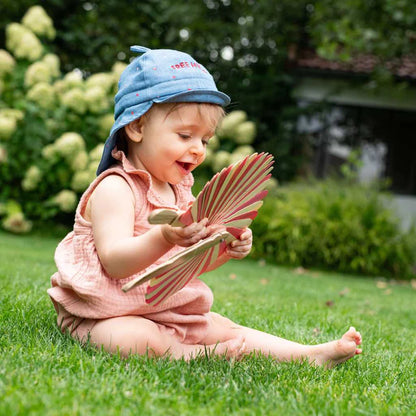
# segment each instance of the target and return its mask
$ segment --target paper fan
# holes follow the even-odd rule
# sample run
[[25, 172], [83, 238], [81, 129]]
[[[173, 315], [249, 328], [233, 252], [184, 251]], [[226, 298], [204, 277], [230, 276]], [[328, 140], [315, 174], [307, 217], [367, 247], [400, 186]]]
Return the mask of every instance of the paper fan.
[[273, 163], [273, 157], [266, 153], [255, 153], [228, 167], [216, 174], [204, 187], [187, 211], [181, 213], [171, 210], [162, 209], [153, 211], [149, 219], [150, 224], [162, 224], [167, 223], [173, 226], [185, 226], [203, 219], [208, 218], [208, 225], [216, 224], [224, 226], [225, 231], [217, 233], [187, 249], [183, 250], [161, 265], [149, 272], [139, 276], [122, 287], [123, 291], [127, 291], [136, 285], [150, 280], [146, 295], [146, 304], [157, 305], [182, 288], [193, 278], [198, 276], [205, 272], [225, 250], [227, 243], [239, 237], [246, 227], [250, 225], [262, 204], [262, 200], [267, 194], [265, 187], [269, 178]]

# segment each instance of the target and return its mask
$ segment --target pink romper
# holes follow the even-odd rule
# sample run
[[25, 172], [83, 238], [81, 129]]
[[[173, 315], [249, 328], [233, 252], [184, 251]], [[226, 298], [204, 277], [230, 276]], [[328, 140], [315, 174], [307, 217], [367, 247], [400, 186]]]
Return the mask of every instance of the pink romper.
[[51, 278], [52, 287], [47, 291], [53, 302], [58, 314], [58, 324], [63, 331], [68, 330], [73, 336], [86, 341], [89, 332], [98, 320], [114, 317], [132, 315], [141, 316], [155, 322], [162, 329], [177, 337], [180, 342], [196, 344], [205, 337], [209, 326], [209, 314], [213, 299], [212, 291], [199, 279], [194, 279], [180, 291], [155, 307], [146, 304], [144, 297], [147, 284], [140, 285], [125, 293], [120, 289], [123, 285], [141, 273], [152, 269], [183, 248], [176, 246], [159, 259], [155, 264], [139, 273], [127, 278], [115, 279], [109, 277], [100, 262], [94, 243], [91, 223], [83, 217], [89, 198], [102, 179], [111, 174], [120, 175], [126, 180], [132, 190], [135, 200], [135, 213], [134, 236], [143, 234], [152, 227], [147, 220], [148, 216], [154, 209], [163, 208], [186, 209], [190, 201], [194, 199], [191, 192], [194, 177], [190, 174], [178, 185], [173, 186], [176, 197], [176, 205], [170, 205], [163, 201], [153, 190], [149, 172], [135, 169], [127, 159], [122, 151], [113, 151], [113, 156], [120, 161], [118, 165], [107, 170], [97, 177], [82, 196], [76, 211], [74, 229], [59, 244], [55, 253], [55, 260], [58, 270]]

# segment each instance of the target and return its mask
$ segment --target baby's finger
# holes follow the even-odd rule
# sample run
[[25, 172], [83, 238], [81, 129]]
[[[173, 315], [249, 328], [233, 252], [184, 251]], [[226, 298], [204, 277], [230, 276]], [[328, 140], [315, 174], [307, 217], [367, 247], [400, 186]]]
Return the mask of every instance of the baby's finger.
[[223, 225], [217, 224], [212, 224], [205, 228], [207, 228], [207, 232], [211, 235], [217, 232], [223, 231], [227, 228]]
[[252, 231], [249, 229], [247, 229], [240, 235], [239, 240], [249, 240], [252, 236]]
[[235, 240], [230, 243], [230, 246], [234, 248], [239, 247], [250, 246], [252, 243], [250, 239], [246, 239], [248, 240]]
[[183, 235], [186, 236], [190, 236], [194, 235], [202, 230], [204, 230], [207, 221], [208, 220], [204, 219], [199, 222], [195, 222], [183, 228]]

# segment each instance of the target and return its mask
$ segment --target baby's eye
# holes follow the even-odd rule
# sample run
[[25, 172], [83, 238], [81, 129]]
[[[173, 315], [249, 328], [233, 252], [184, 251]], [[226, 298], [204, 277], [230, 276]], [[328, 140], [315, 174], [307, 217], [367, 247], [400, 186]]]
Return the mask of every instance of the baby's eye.
[[203, 138], [202, 142], [204, 146], [207, 146], [209, 143], [209, 141], [204, 139]]
[[178, 133], [179, 137], [181, 137], [181, 138], [186, 140], [192, 137], [191, 136], [191, 135], [187, 133]]

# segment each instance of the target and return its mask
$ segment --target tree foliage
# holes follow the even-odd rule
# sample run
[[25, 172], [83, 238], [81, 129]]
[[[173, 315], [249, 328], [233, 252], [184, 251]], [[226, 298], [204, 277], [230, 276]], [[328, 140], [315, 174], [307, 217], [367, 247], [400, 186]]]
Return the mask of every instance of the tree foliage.
[[310, 33], [314, 44], [321, 55], [330, 59], [339, 58], [347, 60], [357, 53], [366, 53], [374, 55], [383, 60], [402, 57], [416, 52], [416, 11], [414, 2], [410, 0], [345, 0], [341, 1], [323, 0], [318, 0], [311, 9], [310, 26]]
[[[291, 97], [294, 80], [287, 66], [287, 58], [292, 45], [312, 46], [325, 58], [348, 60], [354, 53], [370, 53], [386, 59], [401, 57], [414, 52], [416, 37], [416, 11], [413, 0], [272, 0], [202, 0], [196, 1], [144, 0], [136, 3], [123, 0], [89, 1], [83, 0], [43, 0], [42, 5], [54, 21], [58, 36], [50, 49], [60, 57], [63, 71], [68, 72], [75, 68], [81, 69], [87, 74], [109, 70], [117, 59], [126, 62], [130, 59], [129, 45], [139, 44], [152, 48], [172, 48], [184, 50], [194, 56], [213, 73], [220, 89], [226, 91], [233, 99], [230, 110], [242, 109], [257, 123], [258, 133], [255, 145], [279, 155], [277, 173], [280, 180], [291, 179], [297, 172], [300, 144], [294, 130], [297, 111]], [[0, 28], [12, 21], [19, 21], [28, 8], [37, 3], [32, 0], [1, 0]]]

